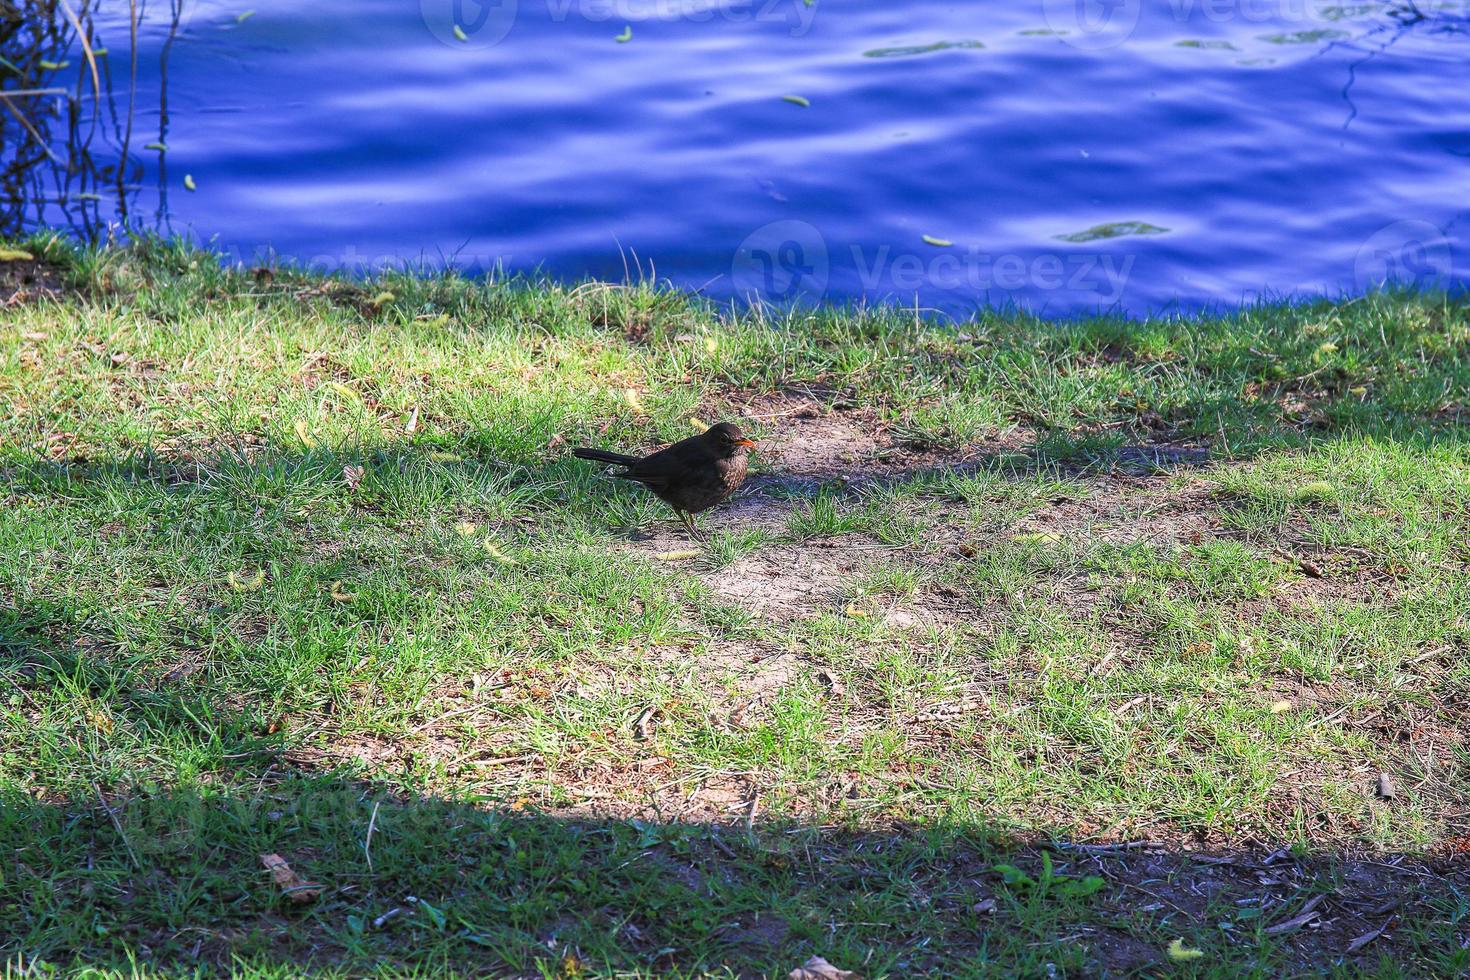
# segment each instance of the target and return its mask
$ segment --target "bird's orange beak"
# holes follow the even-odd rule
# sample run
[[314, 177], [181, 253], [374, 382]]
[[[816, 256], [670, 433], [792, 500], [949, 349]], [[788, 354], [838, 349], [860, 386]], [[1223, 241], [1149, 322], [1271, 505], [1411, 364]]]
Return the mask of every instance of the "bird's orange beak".
[[744, 439], [737, 440], [733, 443], [738, 446], [749, 447], [754, 447], [759, 444], [756, 440], [746, 438]]

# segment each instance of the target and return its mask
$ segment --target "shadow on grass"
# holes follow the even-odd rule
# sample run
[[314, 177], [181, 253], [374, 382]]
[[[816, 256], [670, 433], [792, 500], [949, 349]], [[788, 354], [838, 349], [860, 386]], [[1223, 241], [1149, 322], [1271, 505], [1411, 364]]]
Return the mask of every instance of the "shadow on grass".
[[[815, 954], [868, 975], [1047, 975], [1050, 963], [1064, 975], [1128, 975], [1170, 965], [1166, 947], [1176, 938], [1206, 953], [1208, 966], [1230, 975], [1273, 975], [1343, 968], [1394, 975], [1460, 975], [1470, 964], [1466, 931], [1470, 916], [1470, 865], [1397, 856], [1298, 855], [1284, 849], [1202, 854], [1169, 849], [1012, 842], [986, 827], [903, 827], [864, 831], [771, 824], [648, 822], [489, 808], [475, 802], [395, 795], [343, 776], [294, 772], [272, 765], [231, 787], [118, 787], [106, 799], [5, 799], [0, 810], [5, 882], [0, 888], [0, 952], [30, 962], [126, 969], [137, 963], [171, 971], [233, 962], [344, 971], [387, 966], [561, 975], [578, 973], [672, 975], [726, 968], [742, 975], [780, 975]], [[289, 896], [260, 864], [264, 854], [280, 854], [301, 879], [322, 886]]]
[[[1346, 975], [1459, 976], [1470, 964], [1470, 861], [1457, 857], [1309, 852], [1287, 846], [1204, 852], [1151, 844], [1094, 845], [1020, 837], [1003, 826], [969, 823], [851, 828], [747, 820], [736, 803], [728, 821], [623, 820], [585, 807], [542, 810], [520, 801], [441, 797], [388, 786], [347, 770], [319, 771], [292, 761], [291, 741], [205, 690], [103, 667], [93, 652], [54, 641], [71, 614], [60, 606], [0, 610], [0, 669], [10, 713], [36, 711], [33, 692], [64, 687], [116, 726], [148, 733], [151, 746], [194, 745], [199, 753], [169, 781], [139, 779], [115, 770], [107, 781], [0, 794], [0, 953], [11, 963], [168, 973], [221, 970], [275, 974], [385, 971], [546, 976], [617, 975], [781, 975], [814, 954], [868, 976], [1150, 975], [1173, 966], [1167, 948], [1178, 938], [1202, 974], [1272, 976], [1333, 971]], [[284, 888], [261, 863], [267, 853], [281, 856], [304, 884]], [[36, 746], [9, 746], [5, 766], [23, 771]], [[94, 736], [90, 715], [72, 733], [81, 744]]]

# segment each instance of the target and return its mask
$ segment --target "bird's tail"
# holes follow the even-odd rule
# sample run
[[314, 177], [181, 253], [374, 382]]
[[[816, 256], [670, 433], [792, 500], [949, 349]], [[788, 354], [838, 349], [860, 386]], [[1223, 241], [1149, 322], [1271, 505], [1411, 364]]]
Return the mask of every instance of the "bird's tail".
[[625, 455], [592, 448], [577, 448], [573, 450], [573, 455], [578, 458], [614, 464], [631, 465], [637, 462], [637, 458]]

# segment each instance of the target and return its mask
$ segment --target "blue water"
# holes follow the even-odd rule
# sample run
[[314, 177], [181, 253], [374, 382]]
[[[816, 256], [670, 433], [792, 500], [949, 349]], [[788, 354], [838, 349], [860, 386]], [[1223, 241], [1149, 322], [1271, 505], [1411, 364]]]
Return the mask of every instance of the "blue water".
[[[109, 222], [194, 235], [247, 265], [274, 259], [357, 273], [389, 263], [453, 263], [471, 272], [538, 271], [568, 279], [656, 276], [718, 298], [892, 302], [957, 311], [1012, 302], [1051, 315], [1116, 308], [1134, 314], [1235, 304], [1260, 297], [1361, 291], [1386, 278], [1455, 286], [1470, 278], [1470, 0], [1407, 4], [1252, 0], [1009, 0], [1003, 3], [690, 0], [188, 0], [176, 25], [166, 0], [154, 0], [143, 16], [136, 79], [130, 81], [127, 3], [107, 0], [93, 12], [112, 91], [97, 113], [79, 47], [43, 79], [83, 94], [80, 130], [92, 135], [80, 167], [62, 116], [50, 119], [49, 141], [72, 172], [43, 160], [22, 220], [105, 234]], [[115, 175], [131, 97], [133, 128], [120, 191]], [[7, 120], [6, 153], [14, 154], [19, 131]]]

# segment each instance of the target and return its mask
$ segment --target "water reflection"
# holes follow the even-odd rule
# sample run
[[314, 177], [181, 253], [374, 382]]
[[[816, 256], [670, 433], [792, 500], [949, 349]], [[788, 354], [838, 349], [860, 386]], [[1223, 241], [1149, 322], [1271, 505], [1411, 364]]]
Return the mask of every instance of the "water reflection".
[[[135, 0], [129, 5], [126, 49], [105, 47], [98, 35], [93, 1], [27, 0], [24, 10], [9, 0], [0, 0], [0, 105], [5, 111], [0, 143], [0, 236], [15, 237], [41, 226], [66, 226], [87, 241], [99, 241], [119, 227], [169, 231], [166, 199], [167, 65], [184, 0], [171, 0], [155, 18], [168, 23], [168, 36], [159, 53], [160, 95], [156, 129], [142, 130], [135, 82], [140, 55], [138, 30], [149, 13], [146, 3]], [[150, 221], [138, 221], [132, 210], [149, 172], [139, 152], [154, 153], [160, 162], [155, 172], [159, 204]]]

